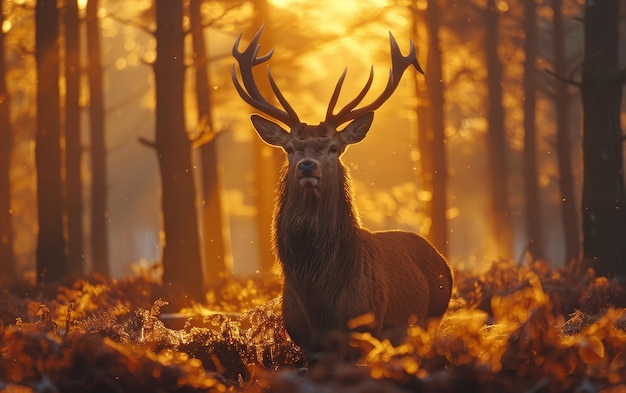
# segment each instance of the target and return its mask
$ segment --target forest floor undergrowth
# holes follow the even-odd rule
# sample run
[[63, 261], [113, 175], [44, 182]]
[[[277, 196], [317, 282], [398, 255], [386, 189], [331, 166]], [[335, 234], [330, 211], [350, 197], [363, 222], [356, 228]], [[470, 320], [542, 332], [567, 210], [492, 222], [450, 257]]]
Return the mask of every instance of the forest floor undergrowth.
[[55, 286], [39, 287], [21, 283], [0, 286], [0, 392], [278, 392], [560, 392], [565, 391], [614, 393], [626, 391], [626, 286], [622, 282], [567, 268], [555, 269], [541, 262], [521, 266], [508, 261], [497, 261], [482, 273], [456, 270], [454, 295], [444, 319], [425, 328], [409, 327], [406, 342], [396, 347], [365, 334], [354, 334], [352, 345], [361, 349], [362, 357], [356, 364], [347, 364], [330, 356], [308, 368], [298, 347], [290, 340], [283, 327], [280, 306], [280, 278], [227, 280], [207, 293], [204, 302], [195, 302], [185, 297], [167, 292], [145, 273], [125, 280], [109, 280], [95, 276], [70, 280]]

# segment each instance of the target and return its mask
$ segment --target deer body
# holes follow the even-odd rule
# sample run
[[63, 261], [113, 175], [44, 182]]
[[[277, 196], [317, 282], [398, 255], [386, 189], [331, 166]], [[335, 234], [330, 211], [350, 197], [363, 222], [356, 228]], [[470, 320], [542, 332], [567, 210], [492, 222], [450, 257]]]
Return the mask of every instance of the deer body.
[[[274, 222], [274, 246], [284, 274], [283, 315], [287, 332], [308, 358], [326, 349], [327, 339], [338, 334], [347, 338], [348, 322], [354, 318], [370, 312], [375, 320], [367, 329], [377, 337], [401, 341], [411, 317], [423, 324], [429, 317], [441, 317], [447, 308], [452, 288], [452, 276], [448, 264], [429, 242], [417, 234], [399, 231], [371, 232], [361, 227], [352, 199], [349, 176], [340, 159], [347, 146], [360, 142], [366, 135], [373, 121], [373, 112], [395, 89], [404, 69], [413, 63], [420, 71], [412, 45], [409, 57], [402, 57], [391, 35], [393, 65], [387, 87], [381, 97], [366, 107], [354, 110], [371, 84], [372, 73], [365, 89], [336, 116], [333, 111], [345, 73], [338, 84], [329, 107], [326, 120], [315, 127], [301, 123], [276, 86], [268, 70], [272, 88], [286, 111], [269, 105], [257, 90], [249, 68], [268, 59], [272, 54], [256, 58], [261, 29], [245, 52], [237, 52], [238, 40], [233, 53], [239, 62], [246, 93], [237, 80], [233, 69], [233, 79], [239, 93], [247, 102], [289, 126], [289, 132], [273, 121], [253, 114], [251, 120], [260, 137], [268, 144], [282, 148], [288, 156], [280, 184]], [[337, 127], [348, 120], [353, 120], [341, 131]]]

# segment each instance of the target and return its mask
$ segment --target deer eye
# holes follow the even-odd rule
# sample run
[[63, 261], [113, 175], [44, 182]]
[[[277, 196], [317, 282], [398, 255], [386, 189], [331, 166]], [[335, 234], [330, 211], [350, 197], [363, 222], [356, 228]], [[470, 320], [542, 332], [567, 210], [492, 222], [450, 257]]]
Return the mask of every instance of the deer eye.
[[285, 152], [288, 154], [294, 153], [292, 152], [294, 151], [293, 148], [291, 146], [288, 146], [284, 148]]
[[339, 149], [337, 145], [333, 145], [329, 147], [329, 152], [335, 154], [333, 153], [337, 153], [339, 150]]

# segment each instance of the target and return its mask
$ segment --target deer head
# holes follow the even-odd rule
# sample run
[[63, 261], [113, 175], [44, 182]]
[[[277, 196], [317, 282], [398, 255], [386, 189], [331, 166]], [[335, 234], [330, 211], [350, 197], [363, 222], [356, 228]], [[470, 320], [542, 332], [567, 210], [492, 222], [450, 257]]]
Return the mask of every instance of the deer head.
[[[310, 189], [318, 187], [325, 175], [324, 170], [339, 162], [339, 158], [348, 145], [360, 142], [366, 135], [372, 123], [374, 111], [380, 107], [392, 94], [399, 84], [402, 74], [412, 64], [419, 72], [424, 73], [417, 60], [414, 45], [410, 41], [410, 50], [408, 56], [403, 56], [393, 35], [389, 32], [392, 65], [386, 87], [379, 97], [367, 105], [357, 108], [371, 87], [374, 75], [372, 66], [366, 85], [356, 97], [335, 114], [335, 108], [347, 71], [346, 67], [337, 83], [328, 107], [325, 120], [318, 125], [309, 125], [300, 121], [298, 116], [282, 94], [273, 78], [268, 65], [267, 74], [271, 87], [282, 109], [271, 104], [260, 92], [254, 80], [252, 68], [269, 60], [273, 53], [273, 49], [263, 56], [257, 56], [260, 49], [259, 41], [265, 26], [261, 26], [244, 52], [239, 51], [240, 35], [234, 44], [233, 55], [239, 65], [243, 86], [238, 80], [234, 63], [232, 69], [232, 79], [238, 93], [246, 102], [266, 115], [287, 126], [289, 131], [273, 121], [255, 114], [251, 116], [251, 121], [262, 140], [273, 146], [280, 147], [287, 153], [290, 173], [300, 186]], [[349, 121], [347, 126], [340, 130], [338, 128]]]

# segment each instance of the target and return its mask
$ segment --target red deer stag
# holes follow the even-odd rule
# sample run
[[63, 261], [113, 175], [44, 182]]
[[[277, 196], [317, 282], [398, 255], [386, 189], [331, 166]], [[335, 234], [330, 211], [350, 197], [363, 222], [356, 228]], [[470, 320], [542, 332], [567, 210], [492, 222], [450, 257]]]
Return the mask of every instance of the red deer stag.
[[[269, 60], [273, 51], [257, 58], [260, 47], [258, 43], [263, 31], [261, 27], [245, 50], [239, 51], [240, 35], [234, 44], [233, 55], [239, 64], [242, 84], [238, 80], [234, 63], [231, 77], [239, 94], [248, 104], [289, 127], [287, 131], [274, 122], [255, 114], [251, 115], [251, 122], [263, 141], [286, 151], [288, 162], [282, 175], [274, 218], [273, 238], [275, 250], [282, 266], [284, 277], [283, 300], [283, 314], [286, 330], [308, 359], [325, 349], [328, 337], [348, 337], [348, 321], [368, 312], [375, 317], [370, 333], [380, 338], [402, 339], [412, 315], [422, 324], [430, 317], [441, 317], [447, 309], [452, 287], [451, 271], [446, 261], [429, 242], [417, 234], [399, 231], [371, 232], [361, 226], [351, 194], [348, 172], [339, 158], [349, 145], [360, 142], [366, 135], [373, 121], [373, 112], [387, 100], [397, 87], [405, 69], [412, 65], [421, 72], [412, 41], [408, 57], [402, 55], [394, 37], [390, 34], [392, 65], [387, 85], [382, 94], [369, 105], [355, 109], [370, 88], [373, 78], [373, 67], [364, 89], [338, 113], [333, 113], [346, 73], [345, 69], [335, 88], [324, 121], [315, 126], [302, 123], [277, 86], [268, 68], [267, 72], [270, 84], [283, 109], [269, 103], [260, 92], [254, 80], [252, 68]], [[353, 121], [340, 131], [339, 126], [349, 121]]]

